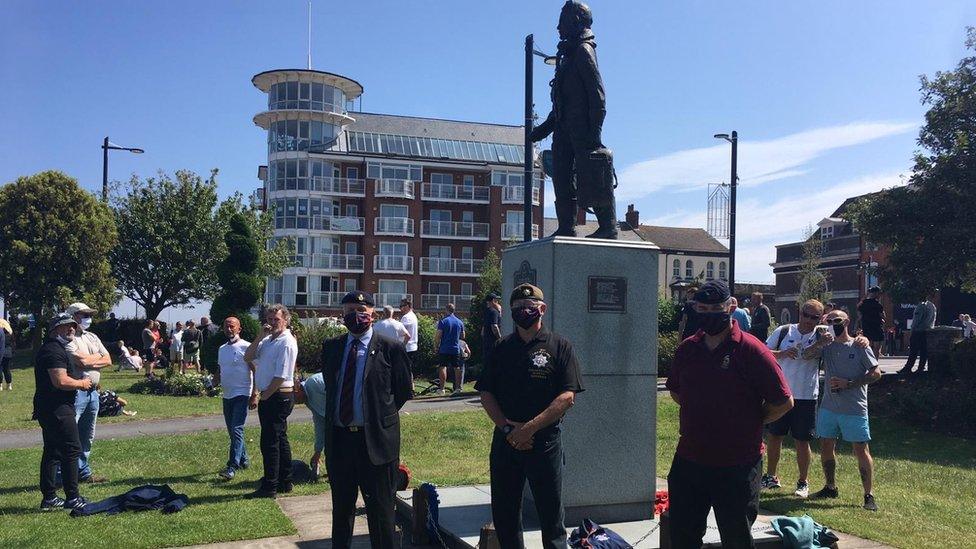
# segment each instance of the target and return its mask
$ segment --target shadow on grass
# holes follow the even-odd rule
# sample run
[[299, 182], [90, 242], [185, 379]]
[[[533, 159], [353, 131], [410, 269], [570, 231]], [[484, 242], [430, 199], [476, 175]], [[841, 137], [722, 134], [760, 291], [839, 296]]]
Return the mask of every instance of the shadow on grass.
[[807, 513], [818, 510], [835, 510], [849, 507], [855, 510], [855, 506], [844, 504], [835, 499], [801, 499], [784, 493], [781, 497], [764, 497], [759, 504], [762, 509], [784, 514], [791, 514], [800, 511]]

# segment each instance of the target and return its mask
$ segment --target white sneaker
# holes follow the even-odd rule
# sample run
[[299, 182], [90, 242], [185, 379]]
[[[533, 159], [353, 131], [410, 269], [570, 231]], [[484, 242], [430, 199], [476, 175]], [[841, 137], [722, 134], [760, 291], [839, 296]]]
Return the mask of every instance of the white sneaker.
[[801, 498], [807, 498], [809, 495], [809, 486], [807, 481], [797, 481], [797, 488], [793, 494]]

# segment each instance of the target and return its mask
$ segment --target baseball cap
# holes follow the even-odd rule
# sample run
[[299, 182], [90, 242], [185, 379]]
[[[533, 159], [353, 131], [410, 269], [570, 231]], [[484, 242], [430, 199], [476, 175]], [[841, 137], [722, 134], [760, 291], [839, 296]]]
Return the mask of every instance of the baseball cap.
[[93, 314], [97, 312], [96, 310], [89, 307], [85, 304], [81, 302], [75, 302], [68, 306], [65, 313], [69, 315], [73, 315], [78, 313], [82, 313]]
[[729, 299], [730, 295], [729, 289], [727, 284], [720, 280], [710, 280], [704, 284], [694, 295], [694, 301], [707, 305], [711, 305], [724, 303]]

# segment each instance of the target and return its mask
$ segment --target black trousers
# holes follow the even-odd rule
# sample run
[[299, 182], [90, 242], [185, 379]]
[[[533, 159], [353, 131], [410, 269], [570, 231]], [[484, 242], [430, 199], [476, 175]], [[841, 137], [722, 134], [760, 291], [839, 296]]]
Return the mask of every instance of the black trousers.
[[926, 332], [921, 330], [912, 330], [909, 342], [910, 347], [906, 365], [901, 369], [904, 371], [911, 371], [915, 364], [917, 358], [919, 362], [919, 371], [925, 371], [927, 360], [927, 341]]
[[56, 497], [56, 476], [59, 462], [62, 470], [62, 482], [66, 498], [70, 500], [79, 496], [78, 481], [78, 460], [81, 453], [81, 447], [77, 423], [76, 424], [74, 404], [64, 404], [51, 411], [38, 413], [38, 420], [42, 429], [43, 449], [40, 466], [40, 489], [44, 500]]
[[390, 549], [395, 547], [395, 524], [394, 501], [398, 461], [393, 461], [377, 465], [372, 463], [368, 455], [363, 431], [353, 432], [340, 428], [334, 428], [332, 449], [327, 458], [327, 468], [331, 485], [333, 508], [332, 546], [339, 549], [349, 548], [352, 541], [357, 493], [361, 491], [365, 502], [370, 540], [372, 548]]
[[260, 446], [263, 458], [264, 476], [261, 488], [268, 490], [276, 490], [280, 487], [292, 484], [292, 472], [291, 467], [292, 455], [287, 433], [287, 419], [294, 407], [294, 393], [277, 393], [258, 404], [258, 412], [261, 429]]
[[563, 457], [559, 428], [550, 428], [536, 433], [532, 450], [522, 451], [514, 449], [500, 430], [495, 429], [490, 454], [491, 500], [492, 517], [501, 549], [523, 548], [522, 510], [524, 485], [527, 479], [535, 501], [544, 547], [566, 549], [567, 541], [561, 495], [562, 489]]
[[700, 549], [706, 529], [706, 522], [710, 507], [714, 509], [723, 548], [754, 548], [751, 528], [758, 514], [760, 483], [762, 464], [761, 458], [750, 464], [725, 467], [704, 466], [675, 456], [668, 478], [670, 529], [671, 546], [676, 549]]
[[12, 357], [0, 357], [0, 378], [0, 382], [4, 382], [8, 384], [12, 384], [12, 377], [10, 367], [12, 361]]

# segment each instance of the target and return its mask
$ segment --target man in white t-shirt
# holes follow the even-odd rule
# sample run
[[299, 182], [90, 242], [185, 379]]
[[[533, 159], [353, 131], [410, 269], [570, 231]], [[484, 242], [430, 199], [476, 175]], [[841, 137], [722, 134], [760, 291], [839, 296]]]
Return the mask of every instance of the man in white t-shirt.
[[[794, 494], [805, 499], [809, 494], [808, 475], [811, 458], [810, 441], [816, 438], [816, 409], [819, 390], [820, 357], [822, 348], [831, 343], [835, 337], [831, 332], [818, 324], [823, 316], [824, 306], [819, 300], [811, 299], [800, 305], [800, 323], [781, 325], [769, 335], [766, 344], [780, 365], [794, 398], [794, 407], [779, 419], [767, 425], [767, 473], [763, 475], [761, 482], [763, 489], [775, 489], [781, 487], [777, 471], [783, 440], [788, 435], [792, 435], [796, 449], [799, 476]], [[867, 338], [861, 337], [854, 343], [862, 347], [869, 344]]]
[[170, 357], [170, 363], [179, 369], [181, 373], [185, 373], [185, 368], [182, 339], [183, 331], [183, 326], [182, 322], [177, 322], [174, 329], [170, 335], [170, 346], [169, 351]]
[[237, 317], [229, 317], [224, 320], [223, 329], [228, 341], [218, 349], [219, 380], [223, 395], [223, 412], [230, 441], [229, 456], [225, 470], [219, 474], [227, 480], [234, 478], [237, 469], [246, 469], [249, 463], [244, 437], [244, 427], [248, 412], [248, 404], [252, 394], [253, 380], [253, 371], [244, 359], [245, 352], [251, 343], [240, 338], [241, 324]]
[[405, 345], [410, 341], [410, 334], [401, 322], [393, 318], [393, 307], [388, 305], [383, 307], [382, 319], [373, 325], [373, 329], [376, 334], [390, 338]]
[[416, 314], [412, 311], [412, 301], [409, 299], [402, 299], [400, 306], [401, 316], [400, 321], [409, 334], [409, 338], [406, 342], [406, 350], [411, 363], [411, 368], [415, 367], [418, 359], [418, 322]]
[[260, 445], [264, 464], [264, 476], [260, 487], [246, 498], [275, 498], [279, 492], [288, 493], [292, 491], [291, 449], [287, 434], [287, 419], [294, 407], [294, 374], [298, 352], [297, 341], [288, 328], [291, 314], [283, 304], [273, 304], [266, 309], [265, 316], [264, 334], [249, 345], [243, 359], [254, 367], [254, 386], [249, 404], [250, 409], [257, 408], [261, 427]]

